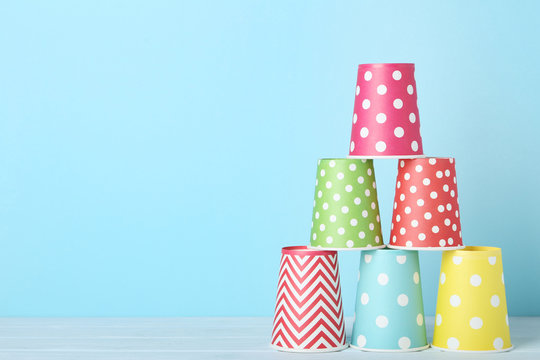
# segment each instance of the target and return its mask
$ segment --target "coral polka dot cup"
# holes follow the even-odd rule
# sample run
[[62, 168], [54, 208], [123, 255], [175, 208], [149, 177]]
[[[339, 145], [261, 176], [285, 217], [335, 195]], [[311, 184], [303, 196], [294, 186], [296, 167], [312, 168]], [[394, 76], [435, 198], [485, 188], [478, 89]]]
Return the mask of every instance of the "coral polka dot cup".
[[453, 250], [463, 248], [458, 200], [455, 162], [454, 158], [432, 158], [406, 159], [399, 160], [392, 220], [390, 241], [388, 246], [392, 248], [401, 248], [423, 250]]
[[443, 253], [437, 301], [436, 318], [432, 347], [447, 351], [482, 352], [496, 352], [507, 351], [512, 348], [509, 327], [501, 252], [500, 248], [492, 247], [469, 246], [461, 250], [451, 251]]
[[321, 159], [318, 164], [312, 221], [311, 238], [311, 248], [322, 248], [336, 250], [354, 250], [385, 247], [382, 236], [375, 178], [372, 160], [360, 159]]
[[425, 326], [418, 252], [401, 250], [382, 249], [362, 252], [358, 279], [355, 312], [355, 318], [351, 340], [351, 347], [367, 351], [391, 351], [395, 352], [416, 351], [428, 348]]
[[365, 64], [359, 65], [358, 72], [350, 146], [349, 157], [368, 158], [415, 158], [423, 156], [422, 140], [421, 138], [416, 86], [414, 75], [414, 64], [394, 63], [396, 64]]

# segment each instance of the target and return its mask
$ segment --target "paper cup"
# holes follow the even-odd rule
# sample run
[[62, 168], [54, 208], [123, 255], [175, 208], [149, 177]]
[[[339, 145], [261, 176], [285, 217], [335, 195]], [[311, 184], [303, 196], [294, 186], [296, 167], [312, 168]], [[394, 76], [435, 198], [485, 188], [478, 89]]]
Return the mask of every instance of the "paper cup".
[[453, 158], [431, 158], [403, 159], [399, 161], [390, 238], [389, 247], [422, 250], [451, 250], [463, 248], [458, 200], [455, 162]]
[[351, 342], [351, 347], [367, 351], [401, 352], [422, 350], [428, 347], [425, 326], [418, 252], [400, 250], [383, 249], [362, 252], [358, 277], [354, 324]]
[[359, 66], [358, 72], [351, 137], [349, 152], [349, 157], [374, 158], [385, 157], [396, 158], [410, 158], [421, 157], [423, 153], [417, 100], [416, 84], [414, 76], [414, 64], [364, 64]]
[[447, 351], [482, 352], [496, 352], [507, 351], [512, 348], [510, 337], [501, 252], [500, 248], [492, 247], [469, 246], [462, 249], [443, 253], [438, 294], [437, 298], [436, 319], [433, 341], [433, 347]]
[[278, 350], [296, 352], [321, 352], [338, 351], [347, 347], [339, 277], [337, 252], [331, 251], [311, 250], [304, 246], [282, 248], [277, 298], [274, 319], [271, 346]]
[[318, 164], [311, 232], [311, 248], [321, 248], [337, 250], [356, 250], [370, 248], [384, 247], [382, 236], [373, 161], [362, 159], [321, 159]]

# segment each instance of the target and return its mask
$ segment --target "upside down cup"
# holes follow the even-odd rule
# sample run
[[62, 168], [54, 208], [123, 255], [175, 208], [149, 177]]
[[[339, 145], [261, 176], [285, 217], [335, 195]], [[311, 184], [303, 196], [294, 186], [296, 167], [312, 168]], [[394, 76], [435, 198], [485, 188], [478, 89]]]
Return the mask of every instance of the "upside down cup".
[[384, 247], [382, 236], [375, 178], [372, 160], [360, 159], [321, 159], [318, 164], [312, 221], [310, 248], [322, 248], [334, 250], [354, 250]]
[[272, 335], [271, 346], [277, 350], [295, 352], [323, 352], [338, 351], [347, 347], [339, 276], [337, 252], [333, 251], [311, 250], [304, 246], [283, 247], [280, 269], [276, 304]]
[[349, 153], [349, 157], [372, 158], [414, 158], [423, 156], [422, 141], [420, 133], [420, 126], [417, 99], [416, 84], [414, 74], [414, 64], [396, 63], [398, 64], [363, 64], [358, 67], [357, 82]]
[[418, 251], [412, 251], [385, 249], [362, 252], [357, 289], [355, 312], [355, 318], [351, 341], [351, 347], [366, 351], [398, 352], [417, 351], [422, 350], [428, 347], [425, 325], [418, 255]]
[[455, 166], [454, 158], [431, 158], [405, 159], [399, 161], [392, 220], [390, 241], [387, 247], [421, 250], [453, 250], [463, 248]]
[[500, 248], [492, 247], [469, 246], [461, 250], [451, 251], [443, 253], [436, 311], [436, 320], [432, 347], [447, 351], [478, 352], [496, 352], [507, 351], [512, 348], [509, 327], [501, 253]]

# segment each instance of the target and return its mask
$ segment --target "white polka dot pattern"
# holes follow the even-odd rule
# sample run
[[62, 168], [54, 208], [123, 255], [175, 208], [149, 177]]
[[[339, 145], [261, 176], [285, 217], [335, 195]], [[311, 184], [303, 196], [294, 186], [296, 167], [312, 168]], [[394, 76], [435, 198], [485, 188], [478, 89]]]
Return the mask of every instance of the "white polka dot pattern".
[[365, 64], [359, 66], [358, 72], [352, 129], [349, 156], [384, 156], [388, 157], [411, 156], [422, 156], [423, 152], [417, 103], [416, 83], [414, 76], [414, 64]]
[[318, 165], [314, 201], [311, 235], [311, 247], [318, 247], [336, 249], [354, 249], [383, 246], [375, 178], [372, 160], [358, 159], [321, 159]]
[[444, 248], [462, 246], [461, 227], [457, 194], [457, 185], [453, 180], [455, 176], [455, 161], [451, 158], [424, 158], [420, 159], [404, 159], [399, 162], [395, 196], [396, 205], [393, 212], [392, 223], [393, 227], [390, 238], [395, 240], [390, 245], [404, 247], [410, 246], [415, 248], [429, 247]]
[[358, 278], [355, 314], [351, 343], [353, 347], [377, 350], [410, 351], [417, 350], [427, 345], [419, 270], [419, 260], [417, 251], [410, 251], [386, 249], [363, 251], [360, 262], [360, 272], [362, 276]]

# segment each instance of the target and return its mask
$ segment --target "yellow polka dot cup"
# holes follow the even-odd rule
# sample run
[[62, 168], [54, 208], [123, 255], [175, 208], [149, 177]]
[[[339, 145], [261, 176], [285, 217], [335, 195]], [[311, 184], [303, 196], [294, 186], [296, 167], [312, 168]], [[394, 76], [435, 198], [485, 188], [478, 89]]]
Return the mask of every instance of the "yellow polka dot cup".
[[354, 250], [385, 247], [382, 236], [373, 161], [364, 159], [342, 159], [320, 159], [318, 164], [315, 190], [310, 243], [310, 247], [331, 250]]
[[512, 348], [510, 337], [501, 252], [500, 248], [492, 247], [468, 246], [461, 250], [448, 251], [443, 254], [437, 301], [436, 320], [432, 347], [447, 351], [482, 352], [496, 352], [507, 351]]

